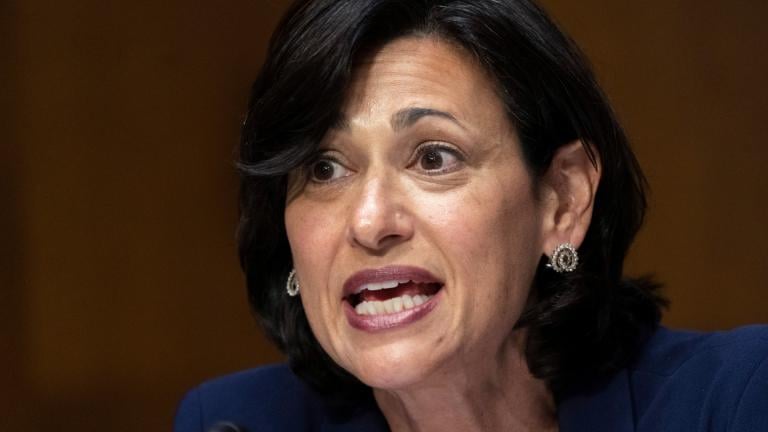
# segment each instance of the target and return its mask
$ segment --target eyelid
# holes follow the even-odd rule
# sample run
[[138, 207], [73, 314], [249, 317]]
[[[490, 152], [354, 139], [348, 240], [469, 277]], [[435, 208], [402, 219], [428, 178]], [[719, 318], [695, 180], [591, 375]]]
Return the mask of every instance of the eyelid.
[[426, 151], [436, 149], [445, 150], [450, 152], [454, 154], [459, 160], [466, 161], [466, 156], [460, 149], [454, 145], [441, 141], [427, 141], [420, 144], [416, 149], [416, 154], [420, 155], [425, 153]]
[[315, 157], [310, 160], [310, 166], [320, 161], [331, 161], [343, 165], [343, 163], [340, 159], [333, 155], [329, 152], [325, 152], [319, 154]]
[[[417, 166], [422, 156], [430, 150], [440, 150], [448, 152], [454, 157], [455, 157], [460, 164], [463, 164], [467, 159], [466, 155], [457, 147], [440, 141], [428, 141], [419, 145], [416, 149], [412, 160], [409, 164], [409, 167]], [[459, 168], [449, 168], [432, 171], [425, 171], [423, 172], [429, 175], [435, 175], [453, 172]]]
[[311, 158], [305, 167], [305, 172], [306, 178], [309, 184], [320, 185], [329, 185], [347, 176], [348, 174], [343, 175], [337, 178], [333, 178], [329, 180], [319, 180], [314, 178], [312, 170], [315, 164], [321, 161], [331, 162], [349, 172], [351, 169], [347, 167], [345, 163], [341, 161], [338, 157], [334, 156], [332, 150], [321, 150], [315, 157]]
[[340, 153], [336, 150], [328, 148], [321, 148], [316, 151], [314, 156], [310, 159], [310, 163], [314, 163], [319, 160], [326, 159], [334, 160], [339, 161], [339, 160], [334, 154]]

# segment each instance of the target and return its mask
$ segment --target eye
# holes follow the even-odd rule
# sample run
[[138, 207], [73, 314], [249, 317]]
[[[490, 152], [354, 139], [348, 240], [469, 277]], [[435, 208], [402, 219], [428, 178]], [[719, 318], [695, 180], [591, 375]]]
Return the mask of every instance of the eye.
[[349, 170], [336, 160], [327, 156], [324, 156], [312, 163], [309, 167], [309, 176], [311, 181], [317, 183], [328, 183], [346, 176], [349, 175]]
[[433, 175], [451, 172], [461, 168], [464, 158], [458, 150], [443, 144], [431, 143], [420, 147], [417, 151], [417, 157], [415, 164], [421, 170], [428, 174]]

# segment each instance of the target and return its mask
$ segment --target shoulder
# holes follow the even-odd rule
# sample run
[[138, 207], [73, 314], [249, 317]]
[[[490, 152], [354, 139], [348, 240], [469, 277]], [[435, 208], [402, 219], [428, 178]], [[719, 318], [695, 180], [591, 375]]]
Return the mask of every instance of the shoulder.
[[660, 328], [649, 340], [640, 356], [628, 370], [633, 397], [634, 409], [639, 426], [645, 425], [647, 430], [670, 430], [670, 425], [682, 419], [689, 423], [696, 423], [703, 428], [706, 423], [711, 430], [768, 430], [768, 326], [748, 326], [729, 331], [708, 333], [677, 331]]
[[[377, 412], [371, 409], [369, 401], [341, 406], [330, 404], [298, 378], [287, 366], [282, 364], [261, 367], [224, 376], [205, 382], [188, 392], [182, 400], [177, 410], [174, 425], [174, 432], [206, 432], [218, 423], [231, 423], [247, 431], [286, 431], [339, 430], [333, 427], [322, 427], [326, 424], [347, 421], [352, 424], [358, 422], [363, 425], [378, 421]], [[339, 411], [345, 418], [339, 421]]]
[[764, 358], [768, 350], [768, 325], [754, 325], [737, 328], [733, 330], [707, 333], [703, 332], [670, 330], [662, 327], [649, 339], [642, 353], [632, 367], [633, 370], [664, 375], [670, 375], [675, 373], [681, 368], [701, 366], [709, 364], [727, 367], [753, 362], [757, 359]]
[[[205, 382], [188, 392], [181, 402], [177, 410], [174, 431], [179, 432], [204, 431], [219, 422], [230, 422], [236, 424], [259, 424], [264, 426], [266, 421], [280, 423], [292, 419], [303, 420], [297, 416], [284, 415], [284, 411], [293, 406], [304, 405], [312, 405], [316, 398], [309, 391], [285, 365], [273, 365], [244, 371], [221, 377]], [[291, 426], [282, 424], [274, 426]]]

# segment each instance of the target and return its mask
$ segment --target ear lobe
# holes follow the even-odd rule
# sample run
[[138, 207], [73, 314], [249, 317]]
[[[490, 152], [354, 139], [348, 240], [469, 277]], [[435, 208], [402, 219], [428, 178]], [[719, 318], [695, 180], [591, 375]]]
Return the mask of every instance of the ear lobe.
[[[543, 252], [548, 255], [561, 243], [572, 243], [577, 249], [583, 241], [591, 221], [593, 205], [601, 174], [600, 160], [595, 159], [594, 164], [587, 151], [585, 145], [581, 140], [576, 140], [561, 147], [557, 150], [543, 178], [542, 195], [544, 203]], [[591, 152], [597, 158], [596, 151]]]

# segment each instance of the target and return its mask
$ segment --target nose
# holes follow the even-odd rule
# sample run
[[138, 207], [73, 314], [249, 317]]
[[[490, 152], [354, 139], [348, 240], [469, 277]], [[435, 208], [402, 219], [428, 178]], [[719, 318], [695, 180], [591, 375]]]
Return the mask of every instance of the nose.
[[368, 178], [363, 185], [351, 212], [351, 219], [348, 225], [348, 237], [350, 244], [354, 247], [361, 247], [371, 253], [379, 254], [410, 239], [414, 233], [413, 220], [406, 208], [407, 194], [391, 182], [385, 181], [383, 177]]

